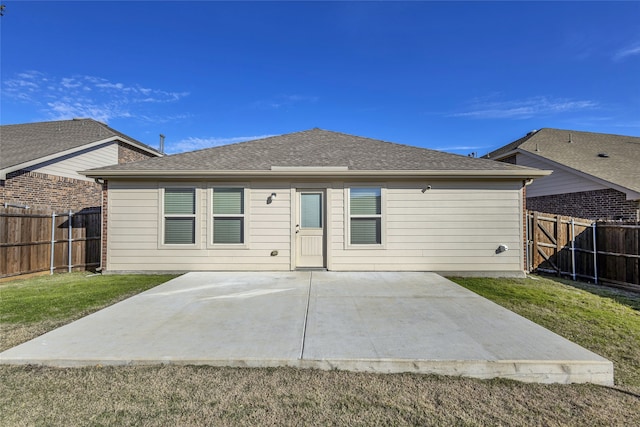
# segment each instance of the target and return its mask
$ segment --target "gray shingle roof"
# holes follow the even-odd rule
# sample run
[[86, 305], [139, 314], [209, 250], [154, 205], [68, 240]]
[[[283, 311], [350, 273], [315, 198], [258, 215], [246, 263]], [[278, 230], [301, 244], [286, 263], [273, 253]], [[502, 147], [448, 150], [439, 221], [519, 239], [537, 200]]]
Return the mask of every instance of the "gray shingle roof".
[[71, 120], [8, 125], [0, 126], [0, 169], [3, 169], [72, 149], [109, 138], [116, 137], [124, 141], [130, 141], [146, 149], [159, 154], [156, 150], [128, 136], [92, 119], [74, 119]]
[[[485, 156], [489, 158], [498, 160], [507, 153], [517, 149], [552, 161], [636, 192], [640, 192], [640, 137], [544, 128], [509, 144]], [[600, 154], [606, 154], [607, 157], [601, 157]]]
[[345, 167], [352, 171], [379, 171], [393, 170], [397, 171], [424, 170], [442, 171], [453, 170], [486, 171], [527, 170], [528, 168], [497, 162], [393, 143], [314, 128], [310, 130], [256, 140], [156, 158], [134, 163], [98, 168], [91, 171], [267, 171], [274, 167]]

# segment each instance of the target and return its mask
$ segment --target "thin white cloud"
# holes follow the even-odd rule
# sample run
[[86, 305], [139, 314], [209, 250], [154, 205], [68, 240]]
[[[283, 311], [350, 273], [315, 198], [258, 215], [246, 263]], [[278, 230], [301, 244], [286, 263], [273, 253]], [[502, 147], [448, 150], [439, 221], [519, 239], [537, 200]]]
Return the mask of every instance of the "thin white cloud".
[[264, 109], [277, 109], [285, 107], [290, 107], [297, 104], [304, 103], [313, 103], [317, 102], [319, 98], [315, 96], [309, 96], [293, 94], [294, 95], [287, 95], [283, 94], [275, 96], [271, 99], [259, 100], [252, 104], [253, 108]]
[[168, 154], [172, 154], [208, 148], [231, 144], [253, 140], [271, 137], [276, 135], [260, 135], [256, 136], [251, 136], [229, 137], [225, 138], [217, 137], [200, 138], [196, 137], [191, 137], [180, 140], [174, 143], [167, 141], [167, 147], [166, 151]]
[[106, 122], [115, 118], [141, 117], [149, 116], [141, 104], [160, 103], [173, 103], [189, 95], [189, 92], [175, 92], [158, 89], [147, 88], [137, 84], [129, 85], [119, 82], [113, 82], [101, 77], [84, 75], [77, 75], [61, 77], [50, 77], [40, 71], [25, 71], [5, 80], [2, 87], [2, 95], [11, 98], [34, 105], [42, 111], [48, 119], [55, 120], [69, 119], [76, 117], [89, 117]]
[[476, 100], [472, 101], [466, 111], [449, 114], [450, 117], [464, 117], [480, 119], [503, 119], [507, 118], [518, 119], [525, 119], [540, 116], [596, 109], [599, 106], [597, 102], [590, 100], [575, 100], [563, 98], [555, 98], [544, 96], [539, 96], [521, 100], [505, 101], [496, 101]]
[[639, 42], [632, 45], [619, 50], [613, 55], [613, 60], [618, 61], [624, 59], [628, 57], [636, 55], [640, 55], [640, 42]]

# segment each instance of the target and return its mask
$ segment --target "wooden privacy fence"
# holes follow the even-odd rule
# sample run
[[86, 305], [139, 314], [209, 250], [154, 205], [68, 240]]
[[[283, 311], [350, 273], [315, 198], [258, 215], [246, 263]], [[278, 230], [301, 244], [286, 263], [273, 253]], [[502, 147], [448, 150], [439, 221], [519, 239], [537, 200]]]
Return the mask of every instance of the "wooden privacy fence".
[[589, 220], [529, 211], [527, 211], [527, 258], [528, 270], [549, 273], [590, 280], [596, 283], [600, 281], [630, 287], [640, 291], [640, 225], [636, 222], [596, 222]]
[[57, 270], [69, 271], [84, 270], [100, 265], [101, 215], [100, 210], [85, 210], [77, 212], [53, 213], [37, 212], [15, 208], [0, 208], [0, 278], [45, 271], [53, 273]]

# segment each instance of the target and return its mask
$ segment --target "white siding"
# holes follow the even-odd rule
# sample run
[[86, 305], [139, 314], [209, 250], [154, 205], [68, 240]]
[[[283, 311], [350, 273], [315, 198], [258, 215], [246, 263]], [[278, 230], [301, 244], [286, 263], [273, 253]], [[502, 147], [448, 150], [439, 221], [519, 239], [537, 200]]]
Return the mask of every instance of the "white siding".
[[[518, 272], [523, 270], [523, 246], [521, 182], [485, 181], [481, 182], [455, 181], [433, 181], [428, 191], [424, 182], [393, 182], [385, 184], [383, 217], [384, 241], [380, 248], [359, 248], [348, 244], [345, 188], [348, 184], [333, 182], [327, 190], [327, 258], [327, 269], [338, 271], [369, 271], [380, 270], [403, 271]], [[235, 248], [217, 248], [208, 241], [208, 189], [213, 184], [200, 182], [193, 185], [198, 187], [197, 248], [166, 248], [158, 241], [161, 219], [159, 182], [138, 183], [110, 181], [109, 186], [107, 269], [113, 271], [148, 270], [184, 271], [189, 270], [286, 270], [296, 267], [292, 254], [295, 222], [292, 218], [292, 206], [295, 184], [290, 182], [246, 182], [248, 202], [246, 246]], [[507, 252], [496, 255], [495, 250], [501, 243], [510, 247]], [[274, 191], [278, 196], [269, 204], [267, 199]], [[278, 256], [271, 256], [271, 251], [278, 251]]]
[[87, 181], [93, 181], [93, 178], [88, 178], [77, 173], [78, 171], [118, 164], [118, 145], [114, 141], [109, 143], [88, 149], [27, 168], [29, 171], [77, 179]]
[[535, 197], [549, 195], [579, 192], [606, 189], [607, 187], [568, 171], [557, 168], [554, 169], [550, 164], [539, 160], [531, 156], [524, 154], [517, 154], [516, 161], [518, 165], [548, 170], [553, 168], [553, 172], [551, 175], [537, 179], [525, 189], [527, 197]]
[[[379, 249], [361, 249], [346, 244], [344, 235], [333, 237], [332, 248], [334, 270], [369, 271], [375, 270], [434, 271], [452, 271], [517, 272], [523, 270], [522, 200], [519, 183], [431, 182], [432, 188], [423, 192], [427, 184], [398, 183], [388, 184], [385, 201], [386, 211], [383, 220], [385, 227], [383, 246]], [[506, 244], [510, 249], [501, 255], [494, 252], [500, 244]]]
[[[109, 181], [108, 228], [108, 270], [120, 271], [127, 270], [175, 271], [194, 270], [290, 270], [290, 199], [287, 186], [284, 192], [282, 185], [266, 186], [255, 182], [244, 194], [249, 200], [245, 219], [248, 223], [245, 247], [231, 248], [218, 248], [210, 244], [208, 198], [209, 185], [200, 183], [194, 184], [198, 189], [197, 194], [198, 212], [196, 238], [199, 248], [164, 248], [160, 242], [161, 218], [159, 183], [129, 183]], [[267, 197], [277, 191], [277, 198], [267, 205]], [[273, 250], [278, 251], [278, 256], [270, 256]]]

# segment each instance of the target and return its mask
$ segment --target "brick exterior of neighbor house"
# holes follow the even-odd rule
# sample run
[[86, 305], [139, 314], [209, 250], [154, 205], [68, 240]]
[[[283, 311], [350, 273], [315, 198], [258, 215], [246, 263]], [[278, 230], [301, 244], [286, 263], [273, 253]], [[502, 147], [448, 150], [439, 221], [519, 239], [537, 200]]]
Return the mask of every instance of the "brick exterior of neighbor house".
[[527, 209], [536, 211], [596, 220], [602, 219], [609, 220], [639, 220], [639, 201], [627, 200], [625, 194], [619, 191], [612, 189], [599, 190], [534, 197], [526, 198]]
[[[28, 206], [33, 209], [56, 212], [79, 211], [83, 209], [101, 208], [102, 185], [94, 182], [24, 170], [19, 170], [7, 174], [6, 180], [0, 180], [0, 201]], [[118, 142], [118, 163], [123, 164], [143, 160], [154, 156], [145, 151], [121, 142]]]
[[640, 221], [640, 137], [548, 128], [529, 132], [523, 137], [486, 154], [484, 158], [517, 165], [541, 169], [554, 170], [553, 174], [533, 183], [528, 189], [527, 209], [540, 212], [596, 220], [623, 220]]
[[129, 163], [139, 161], [147, 159], [151, 157], [155, 157], [144, 151], [138, 148], [120, 142], [118, 148], [118, 164]]
[[86, 181], [35, 172], [20, 170], [8, 174], [6, 180], [0, 181], [0, 200], [23, 205], [28, 205], [31, 209], [57, 212], [76, 211], [84, 209], [100, 207], [101, 191], [101, 186], [91, 181]]

